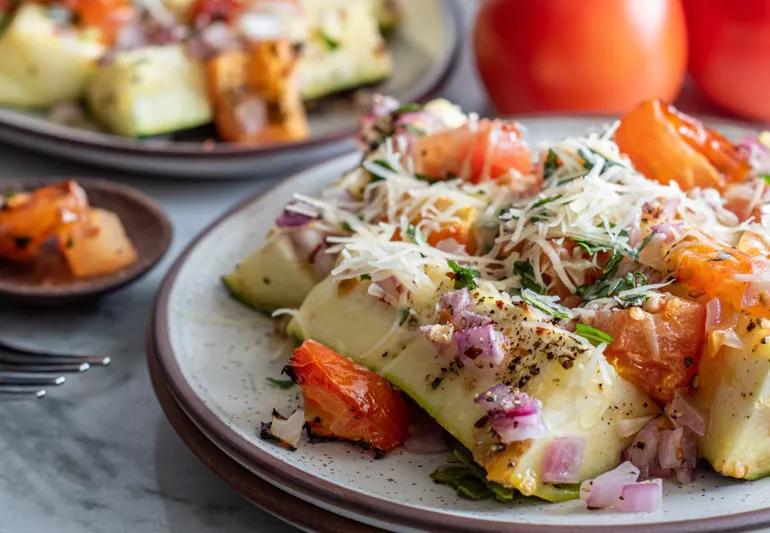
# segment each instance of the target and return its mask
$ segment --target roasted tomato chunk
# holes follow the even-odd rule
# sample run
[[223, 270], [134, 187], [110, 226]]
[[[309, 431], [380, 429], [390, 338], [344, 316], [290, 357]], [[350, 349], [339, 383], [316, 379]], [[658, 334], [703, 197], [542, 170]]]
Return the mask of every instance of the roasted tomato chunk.
[[65, 181], [54, 185], [43, 187], [32, 192], [8, 193], [4, 200], [0, 201], [0, 257], [17, 261], [28, 261], [38, 255], [41, 246], [56, 234], [62, 225], [76, 222], [84, 216], [88, 207], [86, 194], [80, 186], [73, 181]]
[[474, 126], [467, 124], [456, 128], [438, 132], [417, 139], [414, 149], [415, 164], [417, 173], [438, 180], [450, 179], [458, 177], [474, 183], [489, 179], [497, 179], [507, 174], [513, 169], [525, 174], [532, 174], [533, 166], [528, 148], [522, 138], [516, 123], [499, 120], [482, 119]]
[[673, 107], [658, 100], [651, 100], [642, 103], [622, 117], [615, 137], [620, 150], [628, 155], [637, 169], [647, 177], [665, 184], [675, 180], [684, 191], [696, 187], [712, 187], [722, 190], [728, 183], [745, 180], [750, 170], [748, 157], [720, 134], [707, 128], [697, 120], [680, 112]]
[[379, 453], [385, 453], [402, 445], [408, 435], [409, 415], [408, 408], [400, 393], [393, 389], [387, 381], [377, 374], [355, 363], [322, 344], [312, 340], [306, 340], [294, 353], [288, 364], [288, 368], [301, 389], [304, 399], [307, 424], [311, 435], [352, 441], [370, 447]]
[[605, 350], [606, 357], [622, 377], [634, 383], [652, 398], [662, 404], [670, 402], [677, 390], [689, 391], [691, 382], [697, 371], [705, 340], [705, 304], [671, 295], [667, 295], [655, 312], [647, 312], [639, 308], [600, 312], [589, 321], [591, 325], [611, 335], [614, 339]]

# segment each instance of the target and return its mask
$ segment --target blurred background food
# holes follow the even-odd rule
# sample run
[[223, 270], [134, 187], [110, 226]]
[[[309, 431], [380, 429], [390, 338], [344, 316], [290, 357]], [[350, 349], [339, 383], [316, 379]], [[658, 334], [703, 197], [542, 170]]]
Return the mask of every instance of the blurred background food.
[[130, 137], [142, 137], [178, 131], [214, 122], [220, 140], [253, 144], [298, 140], [309, 135], [304, 103], [388, 78], [393, 68], [386, 35], [399, 24], [402, 14], [399, 0], [103, 0], [74, 0], [26, 1], [0, 0], [0, 105], [26, 109], [47, 109], [52, 120], [92, 128], [91, 120], [109, 132]]

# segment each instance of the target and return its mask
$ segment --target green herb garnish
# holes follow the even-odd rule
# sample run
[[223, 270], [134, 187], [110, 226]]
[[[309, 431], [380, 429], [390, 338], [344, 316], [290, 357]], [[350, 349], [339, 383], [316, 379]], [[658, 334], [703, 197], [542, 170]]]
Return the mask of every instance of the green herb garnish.
[[329, 51], [333, 51], [339, 48], [341, 44], [339, 40], [334, 38], [326, 33], [321, 32], [320, 36], [326, 47]]
[[770, 174], [764, 174], [759, 177], [762, 179], [768, 184], [770, 184]]
[[282, 389], [289, 389], [296, 384], [290, 379], [277, 379], [270, 377], [265, 378], [269, 383], [275, 387]]
[[370, 274], [363, 274], [358, 278], [363, 281], [364, 280], [370, 280], [372, 279]]
[[423, 110], [423, 105], [419, 103], [413, 102], [408, 103], [401, 104], [394, 112], [394, 113], [398, 114], [402, 114], [416, 112]]
[[[387, 160], [382, 159], [378, 159], [371, 162], [374, 164], [388, 171], [392, 172], [396, 172], [394, 168]], [[384, 177], [375, 173], [376, 172], [369, 171], [369, 173], [372, 177], [372, 181], [380, 181], [384, 179]]]
[[549, 149], [546, 158], [544, 162], [543, 173], [544, 178], [549, 178], [559, 167], [561, 163], [556, 153], [553, 149]]
[[405, 308], [400, 309], [399, 326], [402, 326], [410, 319], [411, 315], [411, 309], [407, 307]]
[[608, 344], [613, 341], [613, 337], [605, 332], [585, 324], [577, 323], [575, 332], [589, 341], [592, 345], [597, 346], [603, 343]]
[[414, 243], [421, 246], [427, 246], [427, 243], [420, 229], [415, 226], [410, 224], [407, 228], [406, 233], [407, 237]]
[[457, 442], [449, 459], [450, 464], [440, 466], [430, 475], [434, 482], [452, 487], [460, 497], [475, 500], [480, 500], [493, 498], [504, 503], [512, 501], [514, 496], [514, 491], [499, 484], [486, 480], [486, 472], [473, 459], [469, 451]]
[[546, 289], [536, 282], [533, 265], [528, 261], [515, 261], [513, 267], [513, 273], [520, 276], [520, 283], [522, 287], [530, 290], [539, 294], [546, 294]]
[[553, 317], [563, 319], [570, 319], [570, 314], [566, 308], [554, 302], [549, 301], [542, 298], [543, 295], [537, 293], [529, 289], [524, 288], [520, 291], [520, 295], [523, 300], [531, 306]]
[[477, 288], [476, 278], [480, 277], [480, 272], [474, 268], [460, 266], [458, 263], [452, 260], [447, 261], [449, 268], [454, 272], [454, 289], [460, 289], [465, 288], [472, 290]]

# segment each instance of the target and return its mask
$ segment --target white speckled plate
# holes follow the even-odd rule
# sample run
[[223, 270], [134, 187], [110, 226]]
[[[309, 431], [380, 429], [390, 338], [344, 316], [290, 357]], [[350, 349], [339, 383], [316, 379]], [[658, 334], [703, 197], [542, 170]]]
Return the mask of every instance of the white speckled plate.
[[[350, 98], [332, 98], [308, 113], [311, 133], [309, 138], [301, 142], [255, 146], [249, 146], [223, 142], [214, 144], [200, 142], [212, 133], [183, 132], [173, 138], [134, 139], [55, 124], [36, 114], [0, 107], [0, 140], [31, 149], [67, 158], [119, 169], [188, 178], [266, 177], [295, 170], [321, 158], [346, 152], [355, 148], [351, 138], [358, 125], [358, 111]], [[462, 37], [461, 19], [457, 2], [462, 0], [417, 0], [405, 3], [405, 20], [389, 39], [394, 68], [390, 78], [369, 89], [391, 95], [404, 102], [422, 100], [436, 92], [454, 65]], [[175, 139], [183, 136], [189, 140]]]
[[[306, 501], [367, 524], [388, 528], [442, 530], [537, 530], [555, 528], [590, 530], [636, 528], [659, 531], [724, 530], [770, 525], [770, 478], [748, 483], [722, 478], [702, 468], [694, 485], [681, 487], [667, 482], [662, 511], [649, 514], [621, 514], [609, 511], [589, 512], [578, 502], [548, 504], [524, 497], [511, 504], [462, 500], [446, 487], [433, 484], [427, 475], [445, 459], [443, 454], [429, 456], [397, 451], [380, 460], [353, 446], [340, 443], [305, 444], [292, 453], [258, 438], [259, 423], [270, 419], [271, 409], [288, 405], [287, 392], [271, 387], [265, 377], [279, 377], [289, 348], [287, 340], [276, 336], [270, 319], [248, 310], [227, 296], [218, 279], [261, 242], [277, 214], [295, 191], [313, 195], [356, 163], [359, 155], [351, 154], [313, 168], [282, 182], [268, 193], [246, 200], [212, 225], [188, 247], [167, 276], [159, 295], [154, 317], [155, 347], [172, 391], [183, 410], [212, 441], [247, 468], [282, 489]], [[524, 117], [530, 141], [536, 142], [597, 128], [607, 119], [593, 117]], [[742, 137], [752, 130], [737, 123], [717, 123], [729, 136]]]

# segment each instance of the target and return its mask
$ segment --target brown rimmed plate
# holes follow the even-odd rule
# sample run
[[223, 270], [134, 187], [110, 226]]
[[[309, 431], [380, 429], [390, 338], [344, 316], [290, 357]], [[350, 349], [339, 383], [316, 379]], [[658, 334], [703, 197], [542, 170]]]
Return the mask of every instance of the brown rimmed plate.
[[161, 260], [170, 246], [172, 235], [172, 224], [160, 206], [149, 196], [132, 187], [98, 179], [68, 178], [1, 180], [0, 187], [1, 192], [30, 190], [66, 179], [74, 179], [84, 188], [92, 206], [115, 212], [121, 220], [128, 236], [136, 248], [138, 257], [136, 262], [113, 274], [87, 278], [74, 278], [62, 256], [56, 253], [43, 253], [40, 258], [28, 264], [23, 264], [0, 260], [0, 299], [24, 304], [55, 305], [71, 303], [101, 296], [125, 286], [139, 279]]
[[[428, 474], [445, 459], [443, 455], [414, 455], [400, 450], [376, 461], [365, 452], [341, 443], [308, 444], [291, 453], [258, 438], [259, 423], [269, 419], [272, 408], [287, 409], [297, 396], [271, 387], [266, 377], [278, 378], [291, 343], [274, 335], [272, 321], [229, 300], [218, 279], [260, 242], [276, 215], [295, 192], [313, 195], [357, 162], [357, 153], [327, 162], [288, 179], [268, 192], [245, 200], [210, 226], [190, 244], [167, 275], [158, 296], [153, 319], [153, 346], [177, 403], [208, 439], [257, 476], [301, 499], [369, 525], [392, 529], [515, 531], [723, 531], [770, 526], [770, 478], [749, 483], [726, 479], [703, 469], [692, 486], [666, 483], [663, 510], [648, 514], [623, 514], [610, 511], [590, 512], [579, 502], [551, 504], [521, 497], [510, 504], [466, 501], [430, 481]], [[607, 123], [607, 117], [526, 117], [527, 137], [535, 143], [596, 129]], [[756, 132], [737, 123], [711, 122], [730, 136], [738, 138]]]
[[[352, 98], [333, 97], [309, 111], [311, 136], [302, 142], [256, 146], [211, 142], [212, 131], [184, 132], [175, 137], [133, 139], [51, 123], [40, 114], [22, 112], [0, 107], [0, 140], [34, 150], [76, 160], [129, 171], [186, 178], [207, 178], [262, 177], [297, 169], [321, 158], [340, 154], [355, 148], [351, 136], [357, 131], [359, 111]], [[404, 2], [406, 10], [403, 25], [388, 39], [394, 65], [391, 77], [379, 84], [366, 88], [367, 92], [383, 92], [405, 102], [423, 100], [435, 94], [455, 64], [463, 33], [459, 0], [421, 0]]]

